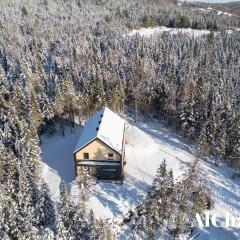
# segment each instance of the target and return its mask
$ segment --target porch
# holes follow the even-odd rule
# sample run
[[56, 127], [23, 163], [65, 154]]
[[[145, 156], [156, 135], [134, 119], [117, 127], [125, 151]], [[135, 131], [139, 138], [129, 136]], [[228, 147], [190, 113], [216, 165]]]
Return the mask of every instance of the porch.
[[121, 162], [119, 161], [96, 161], [90, 160], [88, 161], [78, 161], [77, 164], [77, 168], [83, 168], [85, 172], [86, 172], [100, 180], [113, 180], [118, 181], [122, 180], [122, 171]]

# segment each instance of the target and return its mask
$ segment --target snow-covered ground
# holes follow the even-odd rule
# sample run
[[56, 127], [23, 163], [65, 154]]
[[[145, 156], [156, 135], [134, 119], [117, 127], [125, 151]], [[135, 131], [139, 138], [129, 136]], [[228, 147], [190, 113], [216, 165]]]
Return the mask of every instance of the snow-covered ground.
[[217, 15], [228, 15], [226, 16], [231, 17], [233, 15], [230, 13], [219, 11], [217, 11]]
[[53, 197], [58, 202], [60, 193], [59, 188], [60, 184], [63, 182], [70, 184], [75, 178], [75, 167], [73, 153], [76, 144], [79, 138], [82, 128], [76, 124], [75, 130], [72, 132], [68, 126], [65, 130], [65, 137], [58, 133], [52, 136], [44, 135], [41, 138], [42, 143], [41, 147], [43, 164], [42, 171], [43, 176], [45, 180], [48, 184]]
[[[218, 16], [221, 15], [227, 15], [229, 17], [233, 16], [232, 15], [232, 14], [227, 12], [223, 12], [219, 10], [217, 10], [209, 7], [207, 8], [197, 8], [195, 9], [200, 11], [207, 12], [213, 12], [214, 11]], [[193, 9], [194, 11], [194, 8]]]
[[[148, 38], [154, 37], [155, 36], [160, 35], [167, 32], [168, 33], [172, 35], [184, 34], [192, 38], [197, 38], [201, 36], [205, 36], [209, 34], [210, 34], [210, 30], [200, 30], [188, 28], [170, 28], [163, 26], [159, 26], [157, 27], [153, 27], [145, 28], [135, 29], [127, 33], [125, 36], [132, 37], [138, 35], [141, 37]], [[229, 34], [231, 34], [235, 31], [239, 31], [238, 27], [234, 29], [225, 31]], [[219, 32], [214, 32], [215, 36], [221, 33]]]
[[[167, 128], [155, 121], [133, 123], [129, 119], [126, 131], [128, 142], [126, 150], [125, 180], [123, 184], [119, 184], [106, 182], [100, 182], [91, 188], [91, 195], [87, 205], [94, 210], [94, 214], [98, 217], [112, 219], [115, 221], [122, 218], [127, 211], [133, 208], [144, 200], [149, 187], [152, 182], [160, 163], [165, 159], [169, 168], [173, 168], [173, 173], [176, 180], [181, 176], [185, 169], [187, 163], [194, 159], [195, 148], [185, 142], [181, 137], [167, 129]], [[67, 182], [73, 197], [78, 194], [72, 181], [74, 178], [74, 165], [72, 152], [81, 132], [81, 127], [76, 127], [74, 134], [67, 129], [65, 138], [59, 135], [55, 135], [49, 138], [45, 136], [42, 137], [43, 176], [49, 185], [53, 196], [56, 202], [59, 196], [59, 188], [61, 181]], [[211, 213], [217, 213], [224, 222], [223, 217], [227, 211], [232, 215], [236, 217], [240, 217], [240, 180], [231, 179], [232, 169], [223, 164], [217, 167], [213, 165], [210, 159], [201, 162], [201, 170], [203, 178], [212, 191], [211, 194], [215, 202], [215, 206]], [[213, 227], [201, 229], [198, 239], [203, 240], [212, 239], [217, 240], [240, 239], [240, 226], [237, 228], [219, 228]]]
[[[195, 9], [200, 11], [207, 12], [211, 12], [213, 10], [210, 8], [206, 8], [208, 9], [202, 8], [197, 8]], [[195, 10], [194, 7], [193, 10]]]
[[204, 35], [210, 34], [210, 31], [208, 30], [199, 30], [188, 28], [170, 28], [163, 26], [158, 26], [160, 27], [145, 28], [135, 29], [131, 31], [126, 35], [132, 37], [133, 36], [137, 34], [141, 36], [142, 37], [151, 37], [152, 35], [161, 34], [165, 32], [167, 32], [173, 35], [181, 34], [185, 34], [191, 37], [198, 37]]

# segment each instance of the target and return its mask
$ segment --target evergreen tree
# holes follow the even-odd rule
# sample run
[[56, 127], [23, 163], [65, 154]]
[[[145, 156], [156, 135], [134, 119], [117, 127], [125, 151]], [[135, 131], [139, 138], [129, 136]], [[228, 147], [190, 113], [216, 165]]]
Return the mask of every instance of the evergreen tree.
[[38, 128], [42, 122], [43, 116], [43, 115], [40, 109], [39, 104], [37, 100], [33, 94], [32, 92], [31, 97], [31, 114], [30, 112], [31, 120], [32, 122], [34, 127]]
[[240, 169], [240, 114], [238, 114], [235, 118], [233, 126], [232, 125], [231, 131], [230, 140], [232, 144], [231, 145], [233, 146], [231, 152], [229, 156], [229, 161], [230, 159], [231, 164], [239, 169]]
[[54, 224], [55, 220], [55, 208], [53, 203], [49, 194], [49, 190], [50, 191], [46, 183], [43, 182], [40, 187], [40, 190], [38, 199], [36, 205], [36, 216], [38, 224], [41, 226], [51, 225]]

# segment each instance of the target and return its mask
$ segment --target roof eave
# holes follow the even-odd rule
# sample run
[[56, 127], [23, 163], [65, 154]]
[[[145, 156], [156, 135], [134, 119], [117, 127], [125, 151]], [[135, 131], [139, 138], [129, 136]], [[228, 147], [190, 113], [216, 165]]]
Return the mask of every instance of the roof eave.
[[81, 147], [73, 151], [75, 152], [73, 152], [74, 154], [82, 149], [91, 143], [95, 140], [99, 138], [96, 137], [92, 139], [85, 144]]
[[110, 144], [108, 144], [98, 137], [96, 137], [90, 141], [78, 149], [74, 150], [73, 154], [74, 154], [79, 151], [81, 150], [88, 145], [94, 141], [97, 140], [101, 141], [103, 143], [115, 152], [119, 154], [120, 155], [122, 155], [122, 150], [121, 152], [115, 149], [110, 146], [108, 145]]

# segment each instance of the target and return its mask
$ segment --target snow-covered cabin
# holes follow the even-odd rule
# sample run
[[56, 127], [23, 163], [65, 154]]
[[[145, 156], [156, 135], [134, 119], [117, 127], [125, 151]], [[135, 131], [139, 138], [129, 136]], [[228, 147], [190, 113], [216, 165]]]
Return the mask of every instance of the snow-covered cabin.
[[74, 153], [76, 175], [79, 176], [83, 171], [88, 173], [94, 176], [98, 179], [105, 180], [122, 180], [123, 176], [123, 167], [125, 151], [124, 152], [125, 138], [125, 121], [118, 115], [106, 107], [105, 107], [96, 113], [87, 121], [78, 141], [75, 148]]

